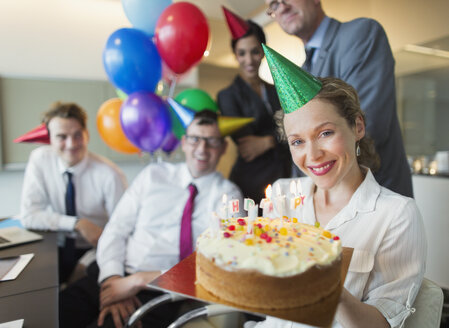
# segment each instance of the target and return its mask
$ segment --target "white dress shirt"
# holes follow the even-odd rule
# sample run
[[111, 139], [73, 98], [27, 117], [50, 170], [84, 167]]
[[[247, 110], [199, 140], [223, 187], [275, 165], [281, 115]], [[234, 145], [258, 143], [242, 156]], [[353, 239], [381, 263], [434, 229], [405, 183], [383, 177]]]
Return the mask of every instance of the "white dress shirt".
[[241, 193], [237, 186], [225, 179], [217, 172], [195, 179], [191, 175], [185, 163], [173, 164], [169, 163], [149, 164], [135, 179], [118, 204], [99, 241], [97, 253], [97, 260], [100, 270], [99, 282], [112, 275], [122, 276], [126, 273], [133, 273], [139, 271], [156, 271], [169, 269], [179, 261], [179, 244], [181, 220], [184, 207], [189, 196], [188, 185], [193, 182], [199, 191], [194, 201], [194, 207], [192, 215], [193, 242], [208, 227], [213, 216], [213, 211], [217, 212], [222, 204], [222, 194], [227, 194], [228, 200], [235, 198], [241, 200]]
[[[404, 321], [412, 312], [411, 308], [422, 281], [425, 270], [425, 264], [427, 249], [425, 233], [421, 215], [414, 200], [395, 193], [379, 185], [375, 180], [372, 174], [368, 169], [365, 179], [353, 195], [350, 201], [324, 228], [339, 236], [344, 247], [352, 247], [354, 250], [344, 286], [350, 293], [363, 302], [374, 306], [381, 312], [392, 327], [401, 326]], [[304, 204], [295, 214], [301, 222], [312, 224], [316, 222], [313, 198], [315, 186], [310, 178], [301, 178], [305, 197]], [[259, 323], [257, 327], [268, 327], [278, 328], [303, 327], [303, 325], [268, 317], [266, 321]], [[289, 197], [290, 193], [290, 179], [280, 179], [272, 186], [276, 190], [276, 184], [280, 184], [282, 192]], [[332, 327], [342, 327], [335, 320]]]
[[[59, 244], [63, 246], [64, 234], [77, 238], [76, 243], [76, 248], [87, 248], [91, 246], [78, 234], [73, 231], [77, 218], [86, 218], [103, 228], [125, 190], [127, 185], [125, 176], [115, 164], [100, 156], [90, 153], [77, 165], [67, 168], [54, 150], [49, 146], [42, 146], [32, 151], [26, 168], [22, 193], [20, 217], [25, 228], [40, 230], [61, 231]], [[77, 217], [65, 215], [65, 198], [67, 179], [66, 171], [73, 173], [73, 181], [75, 188], [75, 198]]]

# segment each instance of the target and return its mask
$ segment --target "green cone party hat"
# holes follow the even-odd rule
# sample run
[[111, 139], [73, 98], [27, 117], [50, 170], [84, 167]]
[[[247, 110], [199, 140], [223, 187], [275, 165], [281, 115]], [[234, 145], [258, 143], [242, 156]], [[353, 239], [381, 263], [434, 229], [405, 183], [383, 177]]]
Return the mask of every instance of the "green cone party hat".
[[321, 88], [322, 84], [317, 78], [305, 71], [292, 62], [264, 44], [262, 44], [273, 79], [282, 108], [286, 114], [291, 113], [300, 108], [317, 95]]

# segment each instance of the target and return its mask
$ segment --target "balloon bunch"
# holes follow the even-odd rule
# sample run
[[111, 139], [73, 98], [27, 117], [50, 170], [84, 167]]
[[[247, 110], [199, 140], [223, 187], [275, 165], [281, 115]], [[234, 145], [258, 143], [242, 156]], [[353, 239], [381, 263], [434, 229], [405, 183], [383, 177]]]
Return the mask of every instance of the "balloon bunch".
[[[209, 28], [205, 16], [195, 5], [185, 2], [179, 2], [172, 4], [172, 0], [122, 0], [122, 6], [133, 28], [121, 28], [112, 33], [106, 43], [103, 53], [103, 61], [105, 70], [110, 82], [116, 87], [118, 98], [111, 99], [102, 104], [97, 115], [97, 127], [100, 135], [108, 146], [117, 151], [130, 154], [142, 151], [153, 152], [160, 149], [168, 153], [176, 148], [181, 137], [185, 132], [185, 127], [181, 122], [177, 113], [172, 110], [165, 100], [155, 93], [156, 87], [161, 80], [169, 83], [170, 90], [174, 90], [177, 78], [199, 63], [207, 47], [209, 38]], [[183, 105], [195, 110], [209, 109], [218, 110], [217, 105], [207, 93], [198, 89], [186, 89], [174, 99]]]

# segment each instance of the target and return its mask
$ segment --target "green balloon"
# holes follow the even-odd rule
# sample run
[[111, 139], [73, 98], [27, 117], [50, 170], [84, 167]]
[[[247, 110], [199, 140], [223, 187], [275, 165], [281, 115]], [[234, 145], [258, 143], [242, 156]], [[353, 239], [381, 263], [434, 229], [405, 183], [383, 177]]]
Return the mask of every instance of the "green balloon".
[[180, 140], [183, 135], [185, 134], [185, 130], [182, 124], [177, 116], [171, 107], [172, 106], [167, 106], [169, 109], [170, 118], [171, 122], [171, 129], [176, 138]]
[[184, 106], [192, 109], [196, 111], [196, 112], [200, 111], [204, 109], [209, 109], [215, 112], [219, 111], [218, 110], [218, 106], [216, 102], [204, 91], [200, 89], [193, 88], [187, 89], [180, 92], [174, 99], [179, 103]]
[[121, 90], [117, 88], [116, 91], [116, 93], [119, 99], [124, 100], [126, 100], [128, 96], [126, 93]]

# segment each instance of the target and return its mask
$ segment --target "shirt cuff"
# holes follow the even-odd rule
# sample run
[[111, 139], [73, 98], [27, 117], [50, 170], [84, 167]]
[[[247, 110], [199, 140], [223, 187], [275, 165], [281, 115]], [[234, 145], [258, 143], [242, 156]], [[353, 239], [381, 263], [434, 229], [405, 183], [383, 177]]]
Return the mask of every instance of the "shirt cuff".
[[118, 276], [123, 276], [124, 274], [124, 267], [122, 263], [118, 262], [108, 262], [110, 263], [101, 264], [100, 269], [98, 280], [99, 283], [101, 284], [106, 278], [117, 275]]
[[59, 221], [59, 227], [58, 227], [60, 231], [72, 231], [75, 229], [75, 225], [77, 220], [77, 217], [76, 216], [72, 216], [62, 215]]
[[78, 263], [86, 267], [86, 268], [92, 263], [96, 260], [96, 248], [93, 248], [88, 251], [79, 259]]
[[415, 298], [418, 292], [419, 285], [413, 283], [408, 291], [408, 295], [405, 306], [403, 303], [399, 303], [390, 299], [382, 298], [367, 300], [365, 303], [376, 307], [383, 315], [390, 325], [392, 327], [402, 327], [405, 321], [409, 316], [415, 312], [415, 308], [412, 307]]
[[391, 327], [399, 327], [404, 322], [407, 317], [416, 310], [409, 305], [405, 306], [404, 305], [388, 299], [377, 299], [373, 300], [367, 301], [365, 303], [373, 306], [377, 308], [382, 314], [389, 323]]

